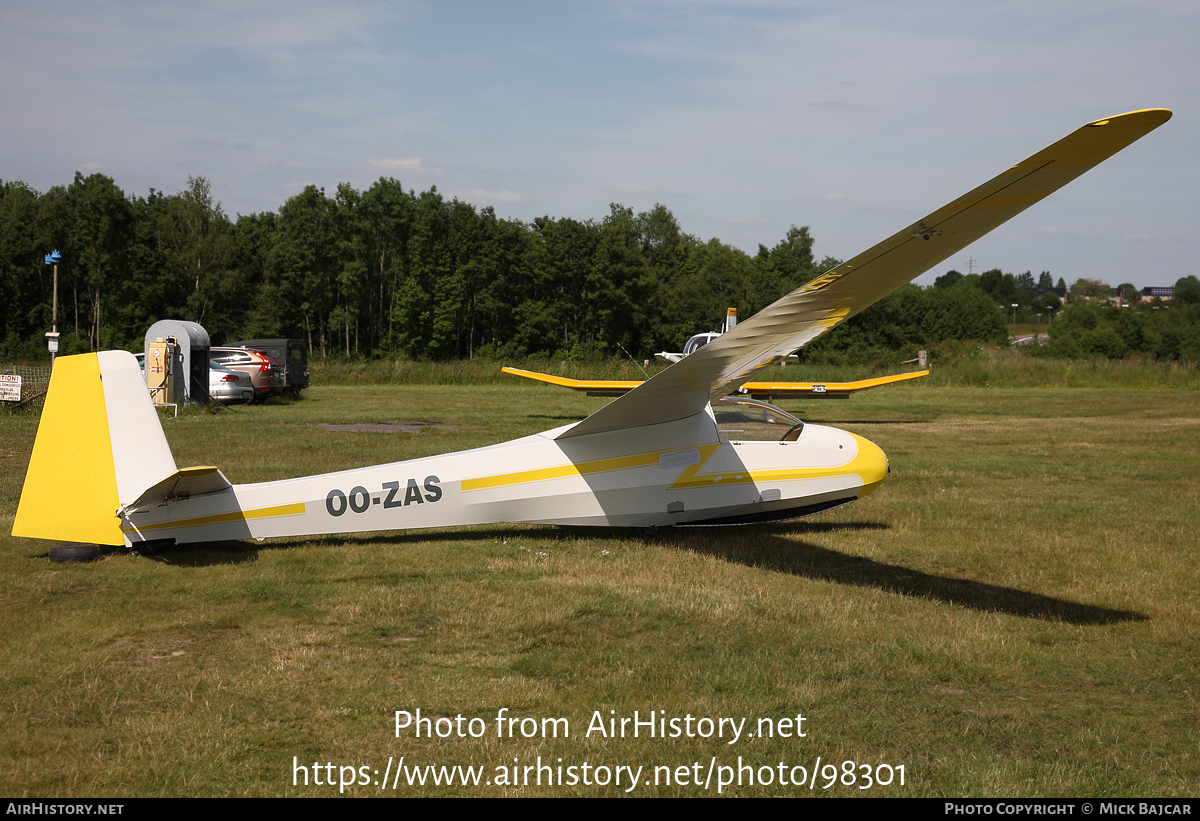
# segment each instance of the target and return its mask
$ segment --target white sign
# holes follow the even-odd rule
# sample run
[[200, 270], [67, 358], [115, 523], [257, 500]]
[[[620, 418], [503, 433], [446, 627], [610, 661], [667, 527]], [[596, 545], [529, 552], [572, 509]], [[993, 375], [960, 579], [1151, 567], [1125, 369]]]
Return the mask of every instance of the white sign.
[[22, 377], [20, 375], [6, 374], [0, 374], [0, 401], [8, 401], [19, 402], [21, 399]]

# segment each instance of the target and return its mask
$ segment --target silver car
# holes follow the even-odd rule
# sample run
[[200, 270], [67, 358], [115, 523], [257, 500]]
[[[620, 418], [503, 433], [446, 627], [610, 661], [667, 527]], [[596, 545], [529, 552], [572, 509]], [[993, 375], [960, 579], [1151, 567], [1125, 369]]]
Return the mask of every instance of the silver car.
[[223, 366], [250, 375], [256, 400], [265, 400], [268, 396], [283, 393], [287, 387], [283, 369], [275, 360], [267, 355], [251, 349], [228, 347], [212, 347], [210, 351], [210, 360], [214, 360]]
[[212, 400], [225, 404], [230, 404], [244, 402], [250, 402], [254, 396], [254, 390], [250, 376], [245, 373], [228, 368], [214, 360], [209, 360], [209, 393]]

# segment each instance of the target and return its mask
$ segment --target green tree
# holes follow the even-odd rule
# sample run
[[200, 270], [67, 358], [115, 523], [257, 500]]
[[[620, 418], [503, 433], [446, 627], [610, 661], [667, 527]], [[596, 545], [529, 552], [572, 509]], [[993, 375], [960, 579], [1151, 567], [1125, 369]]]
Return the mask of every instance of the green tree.
[[285, 335], [306, 335], [310, 349], [314, 349], [314, 334], [322, 356], [328, 355], [331, 339], [330, 314], [338, 306], [335, 298], [337, 273], [334, 238], [333, 203], [325, 196], [324, 189], [311, 185], [287, 201], [280, 209], [275, 236], [267, 266], [271, 288], [267, 290], [275, 303], [273, 310], [278, 319], [278, 333]]
[[956, 270], [950, 270], [945, 274], [936, 278], [934, 283], [934, 287], [939, 288], [950, 288], [963, 278], [962, 274]]
[[1112, 292], [1112, 288], [1102, 281], [1098, 280], [1081, 278], [1072, 284], [1070, 293], [1074, 296], [1092, 299], [1106, 298], [1110, 296]]
[[1191, 305], [1200, 304], [1200, 282], [1195, 275], [1189, 275], [1176, 281], [1173, 292], [1174, 298], [1178, 303]]
[[111, 178], [100, 174], [93, 174], [85, 178], [76, 171], [75, 180], [67, 190], [71, 211], [70, 256], [78, 260], [76, 268], [82, 276], [76, 276], [75, 283], [84, 285], [90, 309], [87, 343], [89, 349], [95, 350], [103, 345], [103, 309], [110, 287], [120, 279], [122, 261], [131, 233], [131, 208], [123, 193]]
[[[280, 284], [270, 260], [275, 259], [279, 216], [272, 211], [239, 216], [233, 231], [234, 256], [240, 287], [245, 296], [234, 304], [227, 303], [226, 313], [233, 318], [228, 337], [222, 337], [225, 342], [244, 338], [277, 338], [282, 336], [284, 325], [295, 326], [292, 316], [284, 316], [283, 294], [279, 293]], [[220, 332], [214, 338], [221, 337]]]
[[[523, 348], [530, 351], [552, 351], [557, 347], [573, 358], [583, 357], [593, 341], [596, 318], [595, 295], [588, 289], [593, 277], [592, 268], [600, 237], [599, 227], [593, 223], [584, 223], [567, 218], [556, 219], [546, 216], [535, 219], [530, 227], [532, 232], [527, 252], [528, 298], [520, 303], [520, 315], [517, 330]], [[545, 340], [539, 344], [534, 338]]]
[[52, 248], [44, 238], [44, 228], [39, 218], [39, 197], [37, 192], [20, 182], [0, 183], [0, 352], [7, 357], [15, 357], [41, 351], [25, 344], [36, 332], [48, 330], [51, 317], [52, 271], [43, 262], [44, 254]]
[[1085, 354], [1113, 358], [1118, 358], [1124, 355], [1126, 348], [1125, 342], [1110, 324], [1104, 324], [1083, 334], [1081, 342], [1082, 349]]
[[206, 178], [189, 176], [187, 188], [171, 199], [165, 218], [161, 221], [160, 234], [169, 264], [175, 274], [190, 284], [187, 302], [188, 318], [202, 325], [210, 321], [210, 312], [215, 302], [231, 297], [229, 290], [234, 283], [230, 280], [232, 225], [224, 214], [220, 203], [213, 200], [210, 183]]
[[1019, 290], [1015, 278], [1010, 274], [1006, 274], [998, 269], [993, 269], [980, 274], [979, 286], [984, 292], [1005, 306], [1015, 302], [1020, 303], [1022, 295]]
[[749, 273], [748, 304], [742, 307], [746, 316], [753, 314], [838, 264], [828, 257], [818, 263], [814, 262], [813, 249], [814, 241], [809, 227], [792, 225], [781, 241], [770, 250], [760, 244]]
[[413, 194], [405, 192], [400, 182], [392, 178], [380, 178], [362, 196], [359, 214], [359, 230], [363, 233], [362, 246], [369, 257], [371, 275], [370, 290], [379, 297], [368, 302], [374, 328], [371, 345], [385, 350], [394, 348], [394, 328], [392, 321], [396, 293], [400, 283], [405, 279], [408, 262], [407, 250], [413, 216]]
[[651, 295], [650, 269], [643, 256], [640, 230], [632, 210], [613, 202], [609, 214], [599, 226], [599, 239], [594, 253], [587, 290], [594, 303], [593, 327], [589, 329], [588, 352], [618, 353], [620, 346], [632, 354], [647, 353], [640, 345], [647, 317], [645, 308]]

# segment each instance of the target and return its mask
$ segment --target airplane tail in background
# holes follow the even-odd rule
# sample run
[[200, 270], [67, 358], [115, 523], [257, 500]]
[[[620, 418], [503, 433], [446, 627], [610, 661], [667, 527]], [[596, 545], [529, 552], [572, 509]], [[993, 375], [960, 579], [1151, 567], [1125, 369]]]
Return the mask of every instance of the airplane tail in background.
[[14, 536], [115, 545], [126, 544], [118, 511], [137, 500], [147, 490], [178, 471], [134, 355], [122, 350], [57, 358], [12, 531]]

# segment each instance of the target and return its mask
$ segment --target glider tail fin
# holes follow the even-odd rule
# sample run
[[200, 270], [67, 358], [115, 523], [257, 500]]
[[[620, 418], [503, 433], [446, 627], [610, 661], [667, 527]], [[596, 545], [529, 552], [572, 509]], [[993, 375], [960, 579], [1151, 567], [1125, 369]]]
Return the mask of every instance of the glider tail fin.
[[12, 532], [14, 536], [115, 545], [126, 544], [118, 512], [122, 506], [135, 501], [145, 490], [176, 471], [176, 466], [135, 357], [126, 351], [108, 351], [56, 359]]

